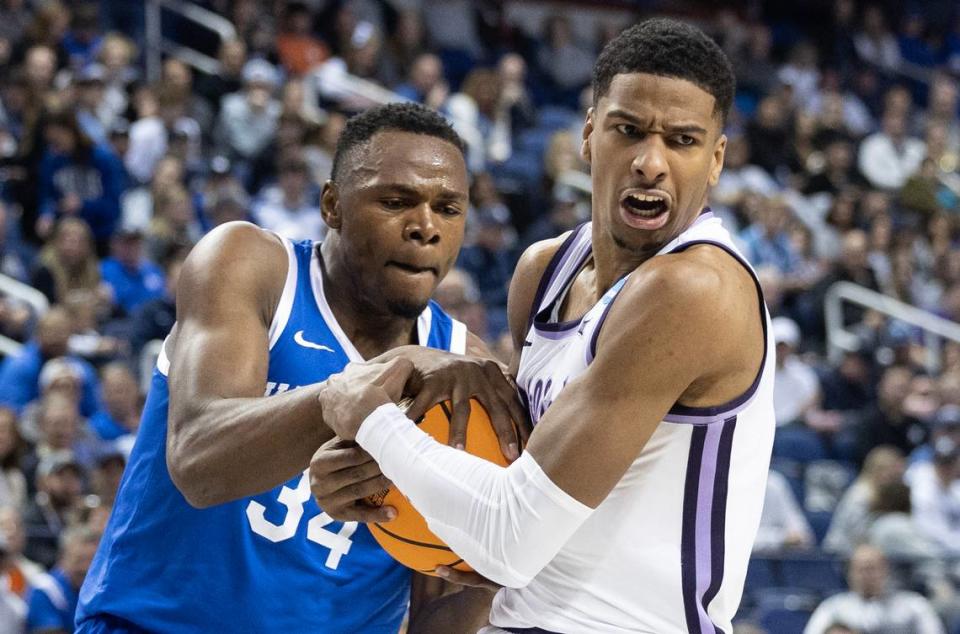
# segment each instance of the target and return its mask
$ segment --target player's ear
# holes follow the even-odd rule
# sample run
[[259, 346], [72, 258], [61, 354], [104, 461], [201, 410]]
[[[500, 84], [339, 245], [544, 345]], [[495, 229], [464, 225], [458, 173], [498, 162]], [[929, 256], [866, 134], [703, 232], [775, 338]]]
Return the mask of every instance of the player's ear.
[[582, 132], [582, 142], [580, 152], [581, 157], [588, 163], [591, 161], [590, 136], [593, 130], [593, 125], [594, 107], [590, 107], [587, 112]]
[[723, 165], [725, 154], [725, 150], [727, 139], [726, 135], [721, 134], [716, 142], [711, 160], [710, 174], [708, 180], [709, 186], [716, 186], [718, 182]]
[[329, 228], [334, 229], [340, 229], [342, 222], [339, 203], [339, 194], [337, 186], [332, 180], [327, 180], [324, 184], [321, 195], [320, 204], [322, 218]]

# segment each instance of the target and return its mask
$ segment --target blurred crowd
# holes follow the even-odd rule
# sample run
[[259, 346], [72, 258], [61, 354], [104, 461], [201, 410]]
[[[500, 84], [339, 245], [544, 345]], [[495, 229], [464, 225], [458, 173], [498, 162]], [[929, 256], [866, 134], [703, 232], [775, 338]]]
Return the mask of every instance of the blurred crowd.
[[[525, 247], [590, 219], [589, 177], [578, 153], [592, 65], [600, 48], [624, 26], [644, 16], [630, 3], [566, 3], [558, 13], [510, 12], [519, 2], [473, 3], [461, 0], [209, 0], [195, 3], [230, 20], [238, 36], [220, 42], [175, 15], [163, 18], [162, 35], [218, 60], [219, 72], [205, 73], [173, 56], [148, 65], [143, 2], [0, 0], [0, 274], [41, 291], [51, 307], [43, 311], [0, 284], [0, 334], [24, 346], [0, 361], [0, 622], [48, 628], [69, 612], [108, 513], [136, 432], [146, 384], [141, 367], [173, 324], [179, 268], [197, 239], [222, 222], [245, 219], [294, 239], [322, 239], [325, 229], [317, 207], [339, 133], [349, 115], [386, 100], [411, 99], [443, 112], [467, 142], [472, 184], [467, 238], [456, 267], [438, 289], [437, 300], [507, 358], [506, 297], [513, 266]], [[827, 594], [806, 627], [808, 632], [876, 632], [876, 623], [901, 623], [915, 633], [960, 630], [960, 344], [928, 339], [914, 325], [850, 302], [841, 306], [842, 347], [831, 347], [824, 307], [831, 286], [844, 280], [954, 322], [960, 320], [960, 82], [960, 16], [948, 2], [902, 5], [837, 0], [814, 22], [791, 16], [775, 3], [735, 3], [733, 10], [686, 4], [684, 16], [714, 35], [733, 61], [739, 85], [728, 129], [725, 171], [709, 199], [758, 271], [771, 313], [777, 354], [776, 443], [763, 520], [744, 600], [742, 631], [784, 632], [791, 617], [801, 629]], [[833, 572], [837, 587], [803, 583], [784, 566], [807, 562]], [[764, 569], [784, 572], [772, 593]], [[595, 18], [587, 30], [577, 18], [582, 10]]]

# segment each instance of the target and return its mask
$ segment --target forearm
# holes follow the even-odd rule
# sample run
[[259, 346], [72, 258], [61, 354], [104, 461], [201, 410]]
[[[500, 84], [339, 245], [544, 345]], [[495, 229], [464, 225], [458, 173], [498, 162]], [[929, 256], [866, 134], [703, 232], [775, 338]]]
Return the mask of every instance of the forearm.
[[367, 418], [357, 434], [357, 442], [376, 459], [386, 476], [408, 497], [427, 520], [431, 529], [480, 574], [502, 585], [523, 587], [550, 561], [590, 514], [591, 509], [568, 495], [550, 480], [528, 453], [507, 468], [502, 468], [490, 462], [440, 444], [423, 432], [394, 405], [383, 405]]
[[307, 468], [312, 455], [320, 445], [334, 435], [323, 423], [318, 397], [323, 384], [315, 384], [270, 397], [214, 399], [183, 413], [182, 418], [170, 423], [177, 432], [168, 437], [167, 462], [173, 482], [193, 506], [207, 507], [263, 492], [287, 481]]

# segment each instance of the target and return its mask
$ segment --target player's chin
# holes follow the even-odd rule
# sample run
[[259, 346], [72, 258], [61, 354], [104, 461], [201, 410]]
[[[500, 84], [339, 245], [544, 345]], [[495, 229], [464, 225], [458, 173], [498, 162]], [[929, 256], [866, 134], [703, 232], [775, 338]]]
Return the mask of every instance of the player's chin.
[[406, 319], [416, 319], [426, 308], [432, 293], [432, 289], [425, 294], [419, 293], [412, 293], [399, 296], [387, 297], [387, 307], [390, 313], [398, 317]]

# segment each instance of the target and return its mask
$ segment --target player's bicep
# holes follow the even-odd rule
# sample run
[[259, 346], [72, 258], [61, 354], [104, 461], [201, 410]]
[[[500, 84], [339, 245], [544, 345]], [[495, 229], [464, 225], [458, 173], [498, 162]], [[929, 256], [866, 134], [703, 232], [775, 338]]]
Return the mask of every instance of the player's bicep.
[[682, 297], [672, 304], [667, 293], [654, 284], [640, 289], [625, 289], [615, 303], [603, 326], [595, 358], [585, 372], [565, 386], [538, 424], [527, 448], [555, 484], [582, 503], [595, 508], [616, 484], [639, 454], [662, 419], [696, 378], [713, 362], [702, 352], [705, 342], [696, 340], [707, 321], [695, 297]]
[[221, 234], [217, 243], [198, 245], [184, 266], [178, 294], [178, 321], [171, 353], [171, 420], [178, 420], [182, 414], [202, 405], [207, 399], [263, 396], [268, 360], [268, 335], [272, 286], [282, 288], [282, 278], [286, 271], [282, 245], [255, 228], [239, 228], [226, 235]]

